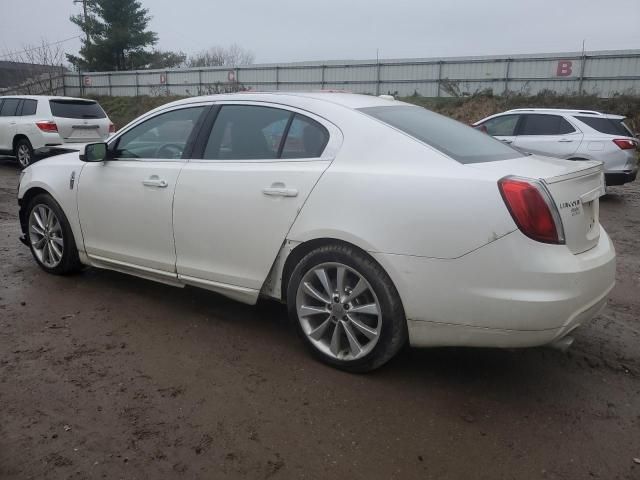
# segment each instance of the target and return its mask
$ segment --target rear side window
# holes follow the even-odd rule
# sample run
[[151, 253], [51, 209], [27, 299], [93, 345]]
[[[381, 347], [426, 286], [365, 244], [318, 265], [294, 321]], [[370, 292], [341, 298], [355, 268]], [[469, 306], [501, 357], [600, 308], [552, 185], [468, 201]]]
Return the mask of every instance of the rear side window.
[[387, 106], [383, 107], [370, 107], [359, 109], [364, 113], [400, 130], [440, 151], [462, 164], [486, 162], [520, 158], [523, 154], [486, 134], [462, 123], [420, 107], [406, 106]]
[[278, 159], [279, 149], [292, 115], [289, 111], [268, 107], [245, 105], [224, 105], [217, 116], [204, 152], [204, 159], [230, 160], [235, 159]]
[[559, 135], [568, 134], [574, 132], [575, 130], [571, 124], [562, 117], [557, 115], [533, 114], [524, 115], [522, 124], [517, 135]]
[[520, 117], [519, 115], [505, 115], [491, 119], [481, 124], [486, 129], [486, 133], [492, 136], [514, 136], [516, 126]]
[[17, 108], [20, 102], [20, 99], [7, 98], [4, 101], [0, 110], [0, 117], [15, 116]]
[[53, 117], [80, 119], [95, 119], [106, 118], [106, 114], [98, 103], [93, 101], [75, 100], [50, 100], [50, 106]]
[[622, 120], [616, 120], [607, 118], [599, 117], [576, 116], [575, 118], [601, 133], [613, 135], [632, 136], [632, 135]]
[[35, 115], [37, 108], [37, 100], [28, 99], [24, 99], [21, 114], [22, 116], [26, 116]]
[[303, 116], [296, 114], [290, 126], [282, 151], [281, 158], [316, 158], [320, 157], [326, 146], [329, 139], [329, 135], [326, 129], [321, 125], [313, 120]]

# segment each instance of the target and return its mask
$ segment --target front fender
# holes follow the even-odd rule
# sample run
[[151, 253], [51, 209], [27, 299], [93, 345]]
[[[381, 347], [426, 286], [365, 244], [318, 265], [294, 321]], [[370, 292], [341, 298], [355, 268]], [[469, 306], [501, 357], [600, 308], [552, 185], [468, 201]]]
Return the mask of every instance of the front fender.
[[26, 234], [26, 226], [27, 222], [26, 213], [30, 199], [36, 194], [43, 191], [51, 195], [61, 207], [70, 225], [77, 246], [80, 252], [84, 252], [84, 244], [79, 220], [77, 204], [77, 191], [78, 179], [84, 164], [78, 158], [78, 152], [42, 160], [24, 170], [20, 182], [18, 194], [19, 214], [22, 232]]

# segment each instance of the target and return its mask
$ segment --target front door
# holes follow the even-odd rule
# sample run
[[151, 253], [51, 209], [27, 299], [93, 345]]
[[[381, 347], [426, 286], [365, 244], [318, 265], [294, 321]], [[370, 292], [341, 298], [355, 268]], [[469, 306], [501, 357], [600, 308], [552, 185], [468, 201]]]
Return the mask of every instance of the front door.
[[176, 189], [174, 215], [178, 275], [184, 281], [213, 289], [248, 303], [254, 301], [297, 215], [316, 182], [332, 160], [331, 148], [325, 148], [331, 137], [329, 129], [308, 116], [279, 108], [246, 104], [240, 105], [228, 104], [221, 107], [209, 136], [203, 144], [200, 160], [192, 159], [183, 169]]
[[201, 106], [187, 108], [183, 107], [148, 118], [117, 137], [109, 146], [110, 159], [103, 162], [85, 164], [78, 180], [78, 202], [79, 216], [87, 255], [97, 262], [105, 262], [123, 267], [136, 268], [153, 273], [170, 273], [175, 277], [175, 247], [173, 235], [173, 197], [177, 180], [188, 152], [191, 137], [196, 133], [198, 122], [207, 107]]

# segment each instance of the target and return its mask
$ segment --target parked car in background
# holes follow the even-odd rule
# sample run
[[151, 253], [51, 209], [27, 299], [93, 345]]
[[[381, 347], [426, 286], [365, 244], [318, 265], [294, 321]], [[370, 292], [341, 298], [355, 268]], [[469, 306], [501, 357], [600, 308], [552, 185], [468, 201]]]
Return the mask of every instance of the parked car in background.
[[603, 162], [606, 181], [607, 185], [621, 185], [635, 180], [638, 169], [638, 139], [624, 122], [625, 116], [606, 114], [595, 111], [533, 108], [512, 110], [488, 117], [473, 124], [473, 126], [524, 152], [550, 156], [573, 160], [595, 160]]
[[321, 92], [317, 93], [246, 93], [187, 98], [155, 109], [127, 125], [105, 143], [88, 144], [78, 151], [45, 159], [23, 170], [18, 195], [23, 240], [42, 269], [53, 274], [67, 274], [85, 265], [111, 269], [178, 286], [194, 285], [252, 305], [261, 295], [283, 301], [308, 348], [324, 362], [352, 372], [374, 369], [392, 358], [407, 341], [414, 346], [472, 346], [515, 347], [570, 344], [570, 332], [599, 312], [615, 282], [615, 251], [599, 220], [599, 197], [605, 192], [601, 162], [572, 162], [526, 155], [461, 123], [414, 105], [372, 96]]
[[102, 108], [96, 101], [78, 98], [45, 96], [0, 96], [0, 153], [12, 155], [16, 157], [20, 166], [25, 169], [34, 160], [34, 152], [45, 151], [53, 147], [61, 147], [66, 144], [96, 142], [106, 140], [116, 129]]

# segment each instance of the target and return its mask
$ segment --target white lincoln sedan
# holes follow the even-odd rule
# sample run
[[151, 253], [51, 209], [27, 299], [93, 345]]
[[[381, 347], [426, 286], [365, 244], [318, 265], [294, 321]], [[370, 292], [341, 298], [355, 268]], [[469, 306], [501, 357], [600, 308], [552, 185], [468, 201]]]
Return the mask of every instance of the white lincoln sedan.
[[599, 220], [599, 197], [605, 193], [601, 162], [574, 162], [523, 154], [474, 129], [419, 107], [386, 98], [339, 93], [248, 93], [189, 98], [160, 107], [131, 122], [108, 141], [38, 162], [23, 171], [19, 192], [20, 218], [24, 238], [38, 264], [47, 272], [66, 275], [85, 265], [115, 270], [177, 286], [191, 285], [211, 290], [251, 305], [261, 296], [282, 300], [310, 351], [327, 364], [350, 371], [372, 370], [392, 358], [407, 342], [414, 346], [524, 347], [542, 345], [568, 345], [571, 331], [599, 312], [615, 282], [615, 251]]

